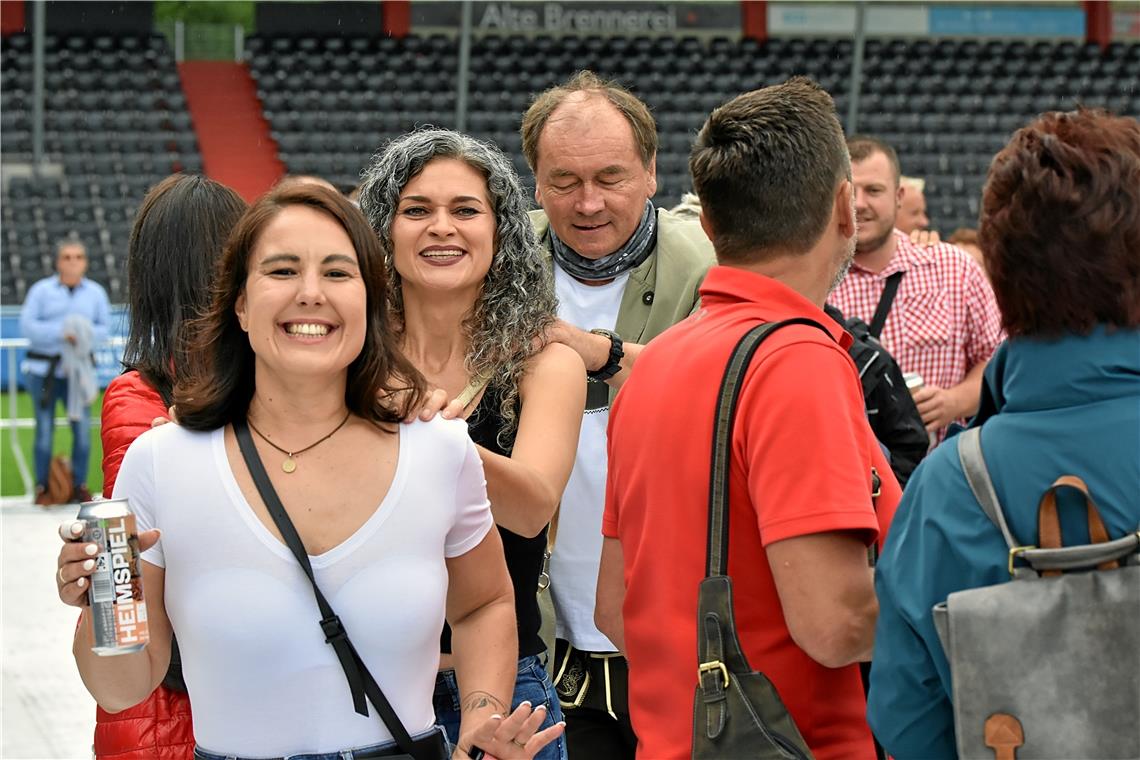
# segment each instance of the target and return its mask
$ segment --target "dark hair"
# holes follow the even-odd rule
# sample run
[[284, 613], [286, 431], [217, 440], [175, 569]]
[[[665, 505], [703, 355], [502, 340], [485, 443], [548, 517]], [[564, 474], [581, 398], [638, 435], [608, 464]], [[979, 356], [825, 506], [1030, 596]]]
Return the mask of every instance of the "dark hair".
[[1100, 110], [1046, 113], [1018, 131], [993, 160], [983, 194], [978, 237], [1007, 333], [1011, 336], [1086, 333], [1098, 324], [1131, 328], [1140, 325], [1140, 121], [1112, 115]]
[[785, 83], [742, 94], [714, 110], [695, 139], [689, 163], [695, 189], [713, 233], [713, 243], [718, 259], [725, 261], [755, 260], [779, 253], [805, 253], [819, 240], [833, 212], [837, 184], [850, 176], [850, 165], [841, 127], [830, 94], [805, 77], [794, 77]]
[[500, 414], [503, 421], [498, 442], [506, 448], [517, 427], [518, 386], [539, 346], [535, 343], [556, 320], [557, 303], [550, 268], [544, 261], [527, 212], [527, 202], [511, 160], [493, 145], [454, 131], [430, 128], [408, 133], [391, 141], [382, 152], [375, 155], [362, 174], [360, 204], [385, 250], [388, 273], [388, 292], [394, 331], [403, 332], [404, 309], [402, 281], [393, 259], [392, 227], [402, 190], [435, 159], [456, 159], [482, 175], [495, 217], [494, 256], [479, 295], [462, 328], [468, 343], [465, 367], [470, 377], [487, 377], [490, 386], [500, 390]]
[[520, 130], [523, 153], [532, 171], [537, 171], [539, 139], [549, 117], [568, 97], [576, 93], [584, 93], [604, 98], [620, 112], [630, 124], [643, 166], [648, 167], [658, 151], [658, 139], [656, 122], [647, 105], [616, 81], [603, 79], [591, 71], [582, 70], [576, 73], [566, 83], [549, 88], [535, 97], [522, 119]]
[[892, 170], [896, 188], [899, 186], [901, 175], [901, 168], [898, 156], [894, 148], [883, 140], [869, 135], [855, 135], [848, 139], [847, 144], [851, 162], [860, 162], [866, 160], [876, 153], [883, 153], [887, 158]]
[[271, 191], [256, 201], [239, 220], [229, 239], [216, 274], [212, 302], [190, 350], [196, 368], [192, 377], [177, 385], [175, 395], [179, 423], [194, 430], [213, 430], [245, 415], [254, 392], [254, 353], [234, 311], [248, 278], [250, 257], [265, 228], [288, 206], [304, 206], [328, 215], [342, 226], [354, 246], [367, 296], [367, 319], [363, 349], [349, 366], [344, 401], [351, 412], [373, 422], [397, 422], [420, 406], [424, 389], [424, 379], [399, 351], [389, 325], [385, 293], [386, 275], [380, 244], [360, 211], [341, 195], [317, 185], [302, 185]]
[[225, 240], [247, 206], [232, 189], [202, 176], [177, 174], [166, 178], [151, 188], [140, 207], [129, 238], [127, 262], [129, 305], [129, 331], [122, 362], [127, 368], [135, 370], [166, 399], [170, 399], [175, 379], [188, 370], [187, 349], [191, 339], [193, 321], [202, 315], [209, 303], [211, 272], [222, 251]]
[[954, 230], [952, 234], [947, 238], [946, 242], [955, 245], [978, 245], [978, 232], [975, 228], [961, 227]]

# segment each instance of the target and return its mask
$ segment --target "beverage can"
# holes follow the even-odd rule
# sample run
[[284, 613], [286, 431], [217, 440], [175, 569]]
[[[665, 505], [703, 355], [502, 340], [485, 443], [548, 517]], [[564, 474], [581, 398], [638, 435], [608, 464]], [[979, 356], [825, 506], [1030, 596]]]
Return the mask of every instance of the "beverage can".
[[86, 523], [81, 541], [99, 546], [94, 571], [89, 578], [88, 597], [94, 644], [92, 649], [97, 655], [110, 656], [141, 651], [149, 641], [149, 629], [143, 588], [141, 556], [135, 516], [131, 512], [127, 498], [86, 502], [81, 504], [77, 519]]

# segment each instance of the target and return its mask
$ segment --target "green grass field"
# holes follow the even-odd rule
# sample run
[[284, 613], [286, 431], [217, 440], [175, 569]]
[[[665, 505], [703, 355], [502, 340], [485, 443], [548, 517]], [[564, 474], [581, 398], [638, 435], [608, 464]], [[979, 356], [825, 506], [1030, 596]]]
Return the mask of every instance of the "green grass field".
[[[18, 496], [25, 493], [12, 448], [11, 430], [5, 427], [0, 433], [0, 496]], [[102, 490], [102, 449], [98, 422], [101, 413], [102, 393], [100, 392], [92, 407], [92, 419], [90, 456], [87, 480], [88, 487], [95, 495]], [[55, 453], [71, 456], [71, 436], [70, 427], [56, 427], [53, 445]], [[34, 466], [32, 458], [33, 428], [29, 427], [18, 431], [20, 443], [29, 471], [34, 479]], [[17, 418], [32, 419], [32, 404], [28, 394], [20, 392], [17, 396]], [[9, 406], [10, 400], [8, 393], [1, 393], [0, 398], [0, 413], [6, 421], [11, 418]], [[63, 404], [57, 406], [58, 419], [64, 418]]]

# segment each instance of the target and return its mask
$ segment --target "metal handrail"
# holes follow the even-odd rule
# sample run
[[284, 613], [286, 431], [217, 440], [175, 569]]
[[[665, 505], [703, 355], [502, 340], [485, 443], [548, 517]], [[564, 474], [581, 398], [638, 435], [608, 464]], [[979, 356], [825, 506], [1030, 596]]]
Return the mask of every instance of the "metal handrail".
[[[17, 349], [27, 349], [30, 344], [27, 338], [0, 338], [0, 351], [7, 351], [8, 376], [9, 418], [0, 420], [0, 426], [8, 428], [15, 461], [23, 483], [26, 497], [30, 497], [34, 492], [34, 479], [28, 467], [18, 434], [19, 429], [34, 426], [34, 420], [29, 421], [21, 420], [17, 417], [18, 371], [17, 364]], [[100, 348], [109, 347], [113, 348], [125, 346], [127, 339], [123, 336], [113, 336], [100, 344]], [[97, 426], [100, 422], [93, 420], [92, 425]], [[60, 426], [61, 422], [56, 419], [56, 425]]]

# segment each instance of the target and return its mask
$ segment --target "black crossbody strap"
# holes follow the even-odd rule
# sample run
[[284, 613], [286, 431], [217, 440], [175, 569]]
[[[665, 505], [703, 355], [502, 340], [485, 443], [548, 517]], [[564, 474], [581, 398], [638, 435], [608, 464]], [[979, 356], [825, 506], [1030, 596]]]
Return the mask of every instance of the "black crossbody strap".
[[345, 673], [353, 699], [355, 712], [367, 716], [368, 712], [365, 696], [371, 701], [403, 753], [416, 757], [414, 742], [351, 642], [341, 622], [317, 585], [308, 556], [292, 522], [274, 489], [257, 451], [249, 429], [244, 419], [233, 422], [236, 439], [250, 474], [267, 509], [288, 547], [293, 553], [311, 584], [322, 617], [320, 625], [328, 643], [332, 646]]
[[735, 420], [742, 379], [759, 345], [776, 330], [789, 325], [800, 324], [815, 327], [832, 337], [822, 324], [807, 318], [794, 318], [778, 322], [761, 324], [750, 330], [740, 339], [731, 356], [720, 387], [714, 424], [709, 499], [709, 511], [706, 577], [728, 575], [729, 507], [729, 486], [731, 462], [731, 438]]
[[879, 338], [887, 317], [889, 313], [905, 271], [899, 271], [893, 273], [886, 278], [884, 288], [869, 327], [870, 334], [876, 338]]

